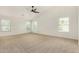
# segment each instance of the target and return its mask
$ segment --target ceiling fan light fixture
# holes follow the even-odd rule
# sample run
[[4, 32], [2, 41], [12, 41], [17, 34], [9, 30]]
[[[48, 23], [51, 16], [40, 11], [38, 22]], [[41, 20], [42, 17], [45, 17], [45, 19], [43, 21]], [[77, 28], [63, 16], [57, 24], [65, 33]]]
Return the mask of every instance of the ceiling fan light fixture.
[[36, 10], [38, 9], [33, 7], [35, 6], [32, 6], [32, 8], [31, 12], [36, 13], [40, 13]]

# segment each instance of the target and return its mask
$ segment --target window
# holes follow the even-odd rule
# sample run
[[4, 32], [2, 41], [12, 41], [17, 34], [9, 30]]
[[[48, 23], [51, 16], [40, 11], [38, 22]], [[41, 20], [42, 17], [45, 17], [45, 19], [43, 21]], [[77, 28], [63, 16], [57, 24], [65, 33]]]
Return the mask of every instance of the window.
[[31, 32], [31, 21], [26, 21], [26, 30], [27, 32]]
[[26, 31], [29, 32], [37, 32], [37, 29], [38, 25], [37, 21], [35, 21], [29, 20], [31, 21], [26, 21]]
[[33, 32], [37, 32], [38, 26], [38, 22], [36, 21], [32, 21], [32, 30]]
[[1, 22], [1, 31], [7, 31], [5, 32], [10, 31], [10, 20], [6, 20], [2, 19]]
[[62, 17], [64, 18], [60, 18], [59, 21], [59, 32], [69, 32], [69, 17]]

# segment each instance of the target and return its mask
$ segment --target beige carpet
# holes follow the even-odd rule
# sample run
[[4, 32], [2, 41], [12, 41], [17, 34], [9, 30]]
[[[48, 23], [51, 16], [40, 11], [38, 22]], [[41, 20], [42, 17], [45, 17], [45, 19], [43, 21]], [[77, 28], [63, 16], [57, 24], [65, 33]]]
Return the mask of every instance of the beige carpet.
[[13, 53], [11, 52], [16, 53], [53, 53], [51, 52], [55, 53], [54, 52], [58, 53], [62, 53], [73, 52], [71, 53], [75, 52], [79, 52], [78, 42], [79, 41], [70, 39], [55, 37], [49, 36], [38, 34], [33, 33], [29, 33], [27, 34], [23, 34], [11, 36], [5, 37], [0, 37], [0, 52], [4, 53], [8, 52], [9, 53]]

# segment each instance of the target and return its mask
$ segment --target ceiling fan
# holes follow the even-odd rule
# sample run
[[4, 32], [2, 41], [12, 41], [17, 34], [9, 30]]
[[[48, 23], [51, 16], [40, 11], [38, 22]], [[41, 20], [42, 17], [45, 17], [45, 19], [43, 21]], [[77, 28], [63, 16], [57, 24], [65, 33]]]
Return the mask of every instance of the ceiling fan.
[[36, 13], [41, 13], [37, 11], [37, 7], [36, 9], [33, 5], [32, 8], [31, 12]]

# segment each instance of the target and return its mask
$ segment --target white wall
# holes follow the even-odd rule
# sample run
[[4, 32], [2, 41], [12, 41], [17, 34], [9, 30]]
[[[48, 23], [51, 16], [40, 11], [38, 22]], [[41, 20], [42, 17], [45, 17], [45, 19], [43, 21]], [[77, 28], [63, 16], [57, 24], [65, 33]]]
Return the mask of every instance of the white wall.
[[[62, 37], [70, 38], [77, 39], [77, 31], [78, 33], [77, 24], [77, 16], [75, 7], [50, 7], [52, 8], [48, 8], [47, 11], [44, 11], [43, 14], [41, 12], [42, 16], [39, 15], [39, 19], [38, 17], [37, 20], [39, 23], [39, 30], [38, 28], [39, 32], [37, 33], [40, 33], [50, 35]], [[62, 33], [58, 32], [58, 21], [60, 17], [69, 17], [70, 19], [70, 32], [68, 33]], [[43, 8], [43, 7], [42, 6], [42, 8]]]
[[[25, 24], [26, 22], [26, 21], [34, 19], [32, 18], [37, 16], [33, 15], [35, 14], [30, 13], [30, 10], [28, 10], [32, 8], [30, 6], [24, 7], [10, 7], [6, 6], [8, 7], [0, 7], [0, 20], [3, 19], [7, 20], [6, 19], [12, 20], [11, 21], [11, 31], [9, 32], [1, 32], [0, 30], [0, 36], [4, 36], [13, 35], [25, 33], [27, 33]], [[23, 16], [23, 14], [24, 14], [24, 15]]]
[[[26, 32], [25, 28], [24, 24], [25, 26], [25, 21], [23, 19], [22, 21], [20, 20], [9, 18], [7, 18], [11, 20], [11, 31], [9, 32], [1, 32], [0, 30], [0, 36], [12, 35], [24, 33]], [[1, 17], [1, 19], [2, 19], [2, 18]], [[6, 18], [5, 17], [5, 19], [6, 19]]]
[[[52, 6], [54, 7], [50, 6], [52, 7], [46, 6], [47, 7], [43, 6], [44, 7], [40, 6], [41, 7], [37, 7], [40, 12], [40, 14], [35, 15], [35, 16], [29, 12], [29, 11], [28, 9], [25, 16], [21, 16], [18, 14], [22, 14], [24, 10], [23, 11], [23, 7], [15, 7], [17, 8], [13, 7], [14, 8], [10, 7], [5, 7], [7, 8], [3, 7], [0, 7], [1, 11], [0, 9], [0, 13], [1, 17], [0, 15], [0, 21], [2, 18], [9, 19], [12, 21], [11, 30], [11, 32], [0, 32], [0, 36], [11, 35], [22, 33], [26, 33], [26, 30], [24, 24], [25, 26], [25, 21], [30, 20], [34, 20], [38, 21], [38, 32], [37, 33], [49, 35], [63, 37], [77, 39], [78, 28], [77, 30], [78, 27], [76, 26], [78, 25], [77, 20], [77, 15], [76, 8], [74, 7], [65, 7], [67, 6], [63, 7], [65, 6], [61, 7], [56, 7]], [[60, 17], [69, 17], [70, 19], [70, 32], [68, 33], [62, 33], [58, 32], [58, 21]], [[7, 9], [7, 11], [5, 10], [2, 9]]]
[[78, 45], [79, 43], [79, 6], [77, 12], [78, 10]]

